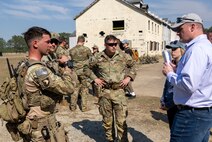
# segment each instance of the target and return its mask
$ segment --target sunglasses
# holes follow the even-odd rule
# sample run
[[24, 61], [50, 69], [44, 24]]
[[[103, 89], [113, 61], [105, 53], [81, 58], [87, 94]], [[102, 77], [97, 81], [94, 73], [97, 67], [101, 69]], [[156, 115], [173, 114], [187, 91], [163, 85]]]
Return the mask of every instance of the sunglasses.
[[113, 46], [117, 46], [118, 43], [106, 43], [107, 45], [113, 47]]
[[54, 44], [59, 44], [59, 41], [56, 39], [51, 39], [50, 42], [51, 44], [56, 43]]
[[187, 18], [179, 17], [178, 16], [176, 23], [181, 23], [181, 22], [186, 20], [188, 22], [194, 22], [196, 20]]

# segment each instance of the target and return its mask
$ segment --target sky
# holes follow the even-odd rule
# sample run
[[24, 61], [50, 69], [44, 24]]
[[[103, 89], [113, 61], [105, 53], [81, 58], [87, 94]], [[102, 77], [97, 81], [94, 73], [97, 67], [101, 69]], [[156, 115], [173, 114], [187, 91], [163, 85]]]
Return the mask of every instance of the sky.
[[[0, 38], [7, 40], [11, 39], [13, 35], [20, 35], [24, 32], [29, 28], [33, 26], [39, 26], [47, 29], [52, 32], [59, 32], [57, 33], [65, 32], [72, 33], [75, 29], [75, 22], [74, 17], [80, 13], [83, 10], [90, 4], [95, 0], [0, 0], [0, 20], [1, 18], [0, 27]], [[208, 28], [212, 26], [212, 4], [211, 0], [142, 0], [149, 5], [149, 11], [162, 18], [167, 18], [172, 21], [175, 21], [177, 17], [181, 16], [187, 13], [193, 12], [198, 14], [203, 19], [205, 28]]]

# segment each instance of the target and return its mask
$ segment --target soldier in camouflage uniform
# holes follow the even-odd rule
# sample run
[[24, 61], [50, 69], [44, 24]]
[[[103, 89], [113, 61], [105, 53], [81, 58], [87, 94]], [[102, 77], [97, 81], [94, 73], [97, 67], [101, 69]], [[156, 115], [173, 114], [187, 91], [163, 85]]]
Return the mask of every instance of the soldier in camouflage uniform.
[[59, 39], [59, 45], [56, 51], [57, 58], [59, 58], [63, 55], [67, 55], [65, 56], [69, 57], [69, 53], [66, 44], [67, 46], [67, 42], [65, 38], [61, 37]]
[[[81, 97], [81, 109], [83, 112], [88, 110], [87, 105], [87, 100], [88, 90], [90, 83], [88, 79], [89, 78], [85, 76], [83, 72], [83, 67], [84, 65], [88, 65], [89, 59], [92, 55], [92, 54], [91, 50], [87, 47], [84, 46], [85, 39], [84, 36], [79, 36], [77, 41], [77, 45], [71, 49], [70, 50], [70, 56], [73, 61], [74, 65], [74, 69], [78, 77], [80, 84], [79, 94]], [[71, 95], [71, 101], [70, 108], [71, 110], [75, 110], [77, 105], [78, 95]]]
[[[85, 74], [91, 78], [99, 88], [99, 109], [100, 113], [103, 117], [103, 126], [105, 130], [106, 134], [106, 139], [110, 142], [118, 141], [123, 142], [128, 142], [127, 133], [127, 126], [126, 122], [127, 112], [127, 100], [125, 96], [124, 87], [128, 84], [130, 80], [134, 80], [136, 73], [134, 67], [134, 62], [131, 57], [126, 55], [126, 54], [119, 50], [117, 50], [117, 42], [116, 37], [112, 35], [108, 35], [105, 39], [105, 50], [99, 53], [95, 54], [95, 56], [90, 59], [89, 66], [85, 66], [84, 69]], [[125, 75], [125, 69], [127, 66], [131, 70]], [[95, 74], [91, 71], [94, 67], [97, 71], [97, 74]]]
[[[59, 46], [58, 46], [56, 51], [57, 59], [60, 59], [62, 55], [63, 57], [64, 55], [68, 57], [70, 61], [72, 61], [70, 55], [69, 57], [69, 52], [67, 46], [67, 42], [65, 38], [61, 37], [59, 39]], [[68, 105], [67, 99], [65, 98], [69, 97], [69, 99], [71, 95], [76, 96], [78, 94], [79, 90], [79, 83], [78, 78], [76, 73], [73, 69], [72, 67], [71, 74], [72, 78], [75, 83], [75, 90], [73, 94], [68, 94], [68, 96], [63, 96], [63, 98], [61, 102], [60, 100], [60, 104], [66, 106]], [[59, 72], [61, 75], [64, 71], [64, 67], [63, 64], [59, 64]]]
[[51, 33], [51, 43], [52, 45], [48, 54], [43, 56], [41, 60], [43, 62], [54, 72], [59, 75], [59, 64], [57, 60], [56, 50], [59, 44], [59, 34], [55, 33]]
[[[62, 124], [56, 120], [54, 112], [57, 96], [70, 94], [74, 92], [74, 88], [70, 74], [71, 70], [66, 66], [62, 76], [60, 77], [56, 75], [40, 61], [43, 55], [47, 55], [52, 45], [50, 41], [51, 34], [45, 29], [38, 27], [32, 27], [24, 33], [24, 38], [29, 48], [29, 55], [28, 59], [29, 63], [37, 62], [29, 67], [26, 72], [25, 79], [23, 86], [23, 92], [26, 93], [29, 110], [27, 114], [26, 119], [23, 123], [19, 125], [19, 131], [25, 135], [29, 139], [25, 141], [41, 142], [45, 142], [49, 141], [54, 142], [64, 142], [68, 141], [67, 137]], [[65, 64], [69, 60], [66, 56], [62, 56], [59, 60], [60, 64]]]

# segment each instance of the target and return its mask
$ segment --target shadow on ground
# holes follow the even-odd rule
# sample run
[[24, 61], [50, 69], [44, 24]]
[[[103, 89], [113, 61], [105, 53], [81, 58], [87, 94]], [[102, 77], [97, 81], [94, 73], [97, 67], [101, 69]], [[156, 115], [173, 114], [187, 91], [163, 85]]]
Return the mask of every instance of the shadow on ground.
[[[96, 141], [97, 142], [106, 142], [105, 135], [102, 125], [102, 122], [100, 121], [96, 121], [84, 120], [79, 122], [75, 122], [71, 125], [74, 127], [79, 130], [84, 134], [88, 136], [92, 139]], [[140, 132], [136, 130], [133, 128], [130, 127], [129, 126], [128, 131], [132, 137], [132, 142], [154, 142], [151, 140], [146, 136]]]
[[158, 121], [161, 120], [164, 122], [168, 123], [167, 115], [163, 113], [154, 111], [150, 111], [152, 115], [153, 118]]
[[84, 120], [79, 122], [75, 122], [71, 125], [74, 127], [79, 130], [81, 130], [82, 133], [88, 136], [92, 139], [93, 139], [97, 142], [106, 142], [104, 131], [102, 127], [102, 122], [100, 121], [92, 121], [85, 119], [87, 120]]
[[129, 127], [128, 130], [128, 131], [132, 137], [132, 142], [154, 142], [150, 139], [145, 135], [138, 131], [133, 128]]

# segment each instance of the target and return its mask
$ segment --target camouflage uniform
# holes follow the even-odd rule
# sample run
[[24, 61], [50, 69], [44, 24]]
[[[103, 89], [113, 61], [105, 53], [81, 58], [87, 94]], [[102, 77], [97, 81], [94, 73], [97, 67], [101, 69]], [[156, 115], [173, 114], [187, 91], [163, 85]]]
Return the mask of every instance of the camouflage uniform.
[[[58, 60], [59, 57], [60, 59], [62, 55], [64, 55], [70, 58], [68, 50], [64, 47], [62, 46], [58, 46], [56, 50], [56, 55]], [[63, 73], [64, 69], [63, 65], [60, 65], [59, 68], [59, 72], [62, 73]]]
[[[78, 85], [79, 83], [76, 72], [73, 70], [72, 69], [72, 73], [71, 73], [73, 81], [75, 82], [75, 91], [72, 93], [74, 94], [68, 94], [69, 98], [70, 97], [73, 95], [73, 96], [77, 96], [77, 95], [79, 91], [79, 85]], [[67, 58], [68, 56], [70, 60], [71, 59], [69, 55], [69, 53], [68, 49], [64, 48], [66, 47], [58, 46], [56, 52], [57, 58], [59, 58], [63, 55], [67, 56]], [[63, 66], [59, 66], [59, 73], [62, 74], [64, 70], [64, 67]], [[63, 100], [65, 101], [60, 102], [64, 105], [68, 104], [66, 103], [68, 102], [64, 100], [66, 100], [64, 95]], [[70, 106], [71, 111], [72, 110], [76, 110], [74, 108]]]
[[49, 53], [48, 55], [44, 55], [41, 60], [42, 61], [44, 62], [53, 61], [57, 59], [57, 57], [56, 53]]
[[67, 55], [65, 56], [69, 57], [69, 54], [68, 49], [64, 48], [66, 47], [58, 46], [56, 50], [57, 59], [58, 57], [59, 59], [61, 55]]
[[[70, 94], [74, 92], [74, 85], [68, 71], [65, 71], [61, 77], [56, 75], [48, 68], [44, 64], [40, 62], [29, 67], [26, 73], [24, 82], [23, 87], [23, 91], [27, 97], [27, 101], [29, 109], [26, 120], [22, 124], [18, 126], [18, 129], [30, 139], [26, 140], [27, 141], [44, 142], [48, 141], [55, 142], [64, 142], [68, 141], [63, 126], [60, 122], [56, 121], [54, 112], [55, 106], [58, 96]], [[37, 62], [39, 61], [29, 60], [29, 62]]]
[[56, 74], [59, 75], [60, 74], [59, 71], [59, 63], [57, 62], [57, 58], [56, 53], [49, 53], [49, 54], [42, 57], [41, 61], [45, 63], [48, 67], [49, 68]]
[[[71, 51], [69, 52], [72, 60], [74, 61], [74, 70], [76, 73], [78, 77], [80, 84], [79, 94], [81, 97], [81, 107], [82, 111], [86, 111], [87, 109], [87, 101], [88, 89], [90, 84], [90, 80], [89, 82], [88, 77], [85, 76], [83, 72], [83, 67], [84, 65], [88, 65], [89, 59], [92, 55], [91, 50], [87, 47], [78, 45], [69, 50]], [[71, 95], [71, 109], [76, 109], [78, 97], [78, 94], [74, 95]]]
[[[117, 131], [117, 135], [118, 139], [122, 142], [126, 142], [128, 141], [127, 136], [127, 126], [126, 122], [127, 112], [127, 98], [126, 100], [124, 89], [119, 86], [121, 81], [127, 76], [128, 76], [133, 80], [135, 77], [136, 73], [134, 67], [134, 62], [130, 56], [125, 56], [127, 55], [122, 52], [117, 50], [113, 56], [114, 57], [110, 58], [106, 55], [104, 51], [96, 54], [91, 59], [89, 63], [89, 67], [84, 66], [84, 70], [86, 75], [91, 77], [92, 80], [95, 80], [97, 77], [104, 80], [106, 83], [103, 88], [100, 88], [99, 97], [99, 109], [100, 113], [103, 117], [103, 126], [105, 130], [106, 134], [106, 139], [109, 141], [115, 141], [115, 132], [113, 126], [114, 124]], [[126, 66], [127, 67], [131, 68], [127, 75], [126, 73], [125, 75], [125, 70]], [[93, 67], [94, 68], [98, 71], [96, 75], [92, 72]]]

